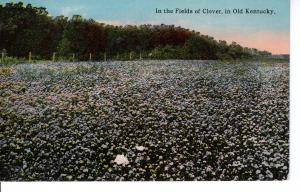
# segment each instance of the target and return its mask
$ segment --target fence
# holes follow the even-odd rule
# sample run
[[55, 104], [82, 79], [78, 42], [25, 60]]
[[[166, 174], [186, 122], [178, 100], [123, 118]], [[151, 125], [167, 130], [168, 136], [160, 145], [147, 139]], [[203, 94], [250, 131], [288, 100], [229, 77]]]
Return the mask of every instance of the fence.
[[[145, 58], [152, 59], [151, 54], [149, 54], [141, 52], [138, 54], [137, 54], [134, 52], [124, 53], [120, 54], [118, 53], [115, 55], [111, 55], [109, 56], [106, 52], [98, 54], [96, 56], [91, 53], [89, 53], [87, 58], [85, 59], [78, 59], [76, 58], [76, 54], [74, 53], [69, 57], [64, 56], [60, 56], [55, 52], [54, 51], [50, 60], [53, 62], [62, 61], [69, 61], [74, 62], [78, 60], [83, 61], [87, 61], [91, 62], [96, 61], [118, 60], [142, 60]], [[41, 59], [33, 59], [35, 58], [34, 54], [30, 51], [29, 50], [27, 58], [24, 59], [26, 60], [30, 63]], [[2, 63], [6, 61], [9, 57], [7, 53], [3, 51], [2, 50], [1, 57], [1, 61]]]

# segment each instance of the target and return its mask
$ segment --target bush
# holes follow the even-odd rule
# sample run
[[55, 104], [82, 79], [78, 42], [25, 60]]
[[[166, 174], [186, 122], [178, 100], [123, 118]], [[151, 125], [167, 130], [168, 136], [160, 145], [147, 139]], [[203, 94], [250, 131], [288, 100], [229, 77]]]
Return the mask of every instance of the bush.
[[173, 47], [169, 45], [165, 45], [167, 46], [155, 48], [151, 53], [152, 58], [157, 59], [181, 59], [183, 54], [182, 55], [183, 51], [184, 50], [178, 47]]
[[10, 65], [24, 63], [26, 60], [23, 58], [19, 58], [7, 56], [6, 55], [2, 61], [1, 59], [0, 66], [2, 65], [7, 66], [9, 66]]

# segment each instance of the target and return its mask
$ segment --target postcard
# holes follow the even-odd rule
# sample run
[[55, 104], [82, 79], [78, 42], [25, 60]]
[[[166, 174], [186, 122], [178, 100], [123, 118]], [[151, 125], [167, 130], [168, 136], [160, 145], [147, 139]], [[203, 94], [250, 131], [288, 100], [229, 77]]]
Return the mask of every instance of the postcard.
[[1, 0], [0, 8], [0, 181], [167, 181], [262, 181], [287, 180], [289, 173], [289, 72], [290, 2], [281, 0], [258, 1], [238, 0], [190, 0], [184, 1], [148, 0], [99, 0], [75, 1], [31, 0], [19, 1]]

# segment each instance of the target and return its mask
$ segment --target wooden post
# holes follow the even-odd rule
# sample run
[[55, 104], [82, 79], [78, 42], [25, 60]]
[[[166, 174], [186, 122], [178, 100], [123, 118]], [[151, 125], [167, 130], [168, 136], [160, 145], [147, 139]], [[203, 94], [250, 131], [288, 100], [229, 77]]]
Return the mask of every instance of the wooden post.
[[142, 55], [140, 51], [140, 60], [142, 60]]
[[72, 56], [72, 60], [74, 63], [75, 59], [75, 54], [73, 52]]
[[1, 61], [1, 62], [5, 62], [4, 61], [5, 54], [3, 50], [2, 52], [1, 56], [2, 54]]
[[54, 52], [53, 51], [52, 62], [55, 62], [56, 53]]
[[104, 61], [106, 61], [106, 52], [104, 52]]
[[29, 52], [28, 59], [29, 62], [31, 62], [31, 52]]
[[132, 58], [132, 52], [130, 52], [129, 57], [131, 61]]
[[119, 58], [119, 53], [117, 53], [117, 61]]
[[92, 59], [92, 54], [90, 52], [89, 57], [89, 61], [93, 60]]

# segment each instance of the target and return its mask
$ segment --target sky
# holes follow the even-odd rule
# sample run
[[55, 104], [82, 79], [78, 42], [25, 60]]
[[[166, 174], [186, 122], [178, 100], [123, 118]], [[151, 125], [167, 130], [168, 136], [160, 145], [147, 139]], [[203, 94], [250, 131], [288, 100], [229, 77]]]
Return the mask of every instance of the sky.
[[[91, 18], [97, 21], [117, 25], [121, 25], [132, 24], [136, 25], [141, 24], [172, 24], [198, 31], [202, 34], [212, 36], [218, 40], [225, 40], [229, 43], [234, 41], [244, 46], [270, 51], [274, 54], [285, 54], [289, 53], [289, 41], [290, 37], [289, 33], [290, 23], [289, 25], [290, 5], [289, 0], [23, 0], [25, 4], [30, 3], [35, 6], [41, 6], [46, 7], [50, 15], [54, 16], [63, 15], [70, 17], [75, 14], [79, 14], [86, 18]], [[161, 14], [155, 13], [156, 8], [161, 9], [181, 9], [188, 8], [192, 10], [203, 9], [221, 9], [223, 14]], [[262, 10], [269, 9], [275, 10], [275, 15], [257, 14], [224, 14], [224, 10], [243, 9], [245, 12], [245, 8]], [[15, 1], [0, 0], [1, 3], [12, 2], [19, 2]]]

